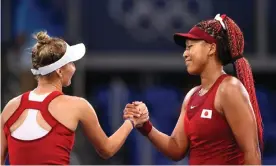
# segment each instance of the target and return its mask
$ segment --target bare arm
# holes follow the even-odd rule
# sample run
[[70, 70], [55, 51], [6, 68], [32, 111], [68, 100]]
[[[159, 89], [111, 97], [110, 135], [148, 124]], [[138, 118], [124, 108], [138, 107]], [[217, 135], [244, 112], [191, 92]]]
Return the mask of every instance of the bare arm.
[[155, 128], [153, 127], [151, 131], [148, 136], [149, 139], [154, 145], [158, 150], [171, 159], [175, 161], [178, 161], [184, 158], [188, 149], [188, 139], [184, 131], [184, 114], [185, 110], [182, 110], [179, 118], [175, 128], [172, 133], [171, 136], [169, 136], [159, 131]]
[[[250, 101], [249, 96], [246, 90], [240, 81], [235, 78], [227, 78], [222, 84], [219, 92], [221, 96], [221, 106], [228, 122], [241, 149], [244, 153], [245, 159], [245, 164], [247, 165], [252, 164], [257, 165], [261, 164], [261, 158], [258, 140], [257, 127], [256, 121], [252, 107]], [[235, 97], [232, 96], [235, 95]]]
[[8, 150], [8, 146], [5, 133], [4, 132], [4, 125], [9, 118], [11, 117], [15, 110], [19, 107], [21, 98], [21, 96], [18, 96], [9, 101], [3, 110], [1, 114], [1, 165], [3, 165], [5, 164], [5, 160], [7, 156]]
[[[94, 109], [93, 108], [87, 101], [83, 100], [81, 101], [82, 105], [81, 110], [82, 114], [81, 115], [80, 120], [83, 126], [84, 130], [90, 141], [92, 143], [99, 155], [105, 159], [107, 159], [111, 157], [121, 148], [125, 141], [128, 135], [129, 135], [133, 128], [131, 122], [127, 119], [122, 125], [112, 136], [108, 137], [106, 135], [102, 129], [100, 125], [96, 114]], [[141, 121], [145, 121], [149, 118], [143, 118], [145, 119]]]
[[190, 97], [194, 92], [195, 88], [193, 88], [186, 96], [182, 105], [182, 108], [180, 116], [176, 125], [171, 135], [169, 136], [159, 131], [155, 128], [153, 127], [151, 131], [148, 136], [149, 139], [154, 145], [158, 150], [171, 159], [175, 161], [178, 161], [184, 158], [188, 150], [189, 144], [189, 143], [188, 139], [184, 130], [184, 120], [186, 109], [187, 104]]

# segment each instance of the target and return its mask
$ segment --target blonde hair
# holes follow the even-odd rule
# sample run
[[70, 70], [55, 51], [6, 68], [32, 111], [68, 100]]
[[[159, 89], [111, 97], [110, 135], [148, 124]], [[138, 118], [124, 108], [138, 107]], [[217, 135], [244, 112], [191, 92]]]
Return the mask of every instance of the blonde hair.
[[41, 31], [34, 35], [34, 37], [37, 41], [37, 43], [33, 46], [32, 51], [32, 64], [34, 69], [39, 69], [37, 68], [42, 67], [53, 63], [60, 59], [65, 53], [66, 49], [66, 42], [63, 40], [59, 38], [55, 37], [50, 37], [47, 33], [46, 31]]

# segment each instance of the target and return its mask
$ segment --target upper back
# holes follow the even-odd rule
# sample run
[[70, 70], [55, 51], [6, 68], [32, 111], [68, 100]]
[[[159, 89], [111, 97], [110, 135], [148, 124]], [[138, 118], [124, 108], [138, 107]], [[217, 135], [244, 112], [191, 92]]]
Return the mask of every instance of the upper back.
[[[73, 123], [72, 125], [72, 120], [75, 119], [74, 121], [78, 121], [78, 98], [73, 96], [64, 95], [56, 92], [51, 92], [58, 94], [56, 97], [55, 95], [49, 100], [51, 100], [47, 105], [48, 110], [53, 117], [59, 122], [65, 126], [69, 129], [73, 131], [77, 128], [76, 127]], [[7, 124], [5, 123], [18, 111], [19, 107], [22, 107], [24, 103], [27, 104], [28, 100], [42, 103], [51, 93], [39, 94], [39, 95], [31, 91], [32, 92], [27, 92], [21, 95], [16, 97], [9, 101], [1, 115], [2, 119], [1, 119], [3, 124]], [[26, 115], [27, 110], [24, 110], [21, 115], [26, 117], [25, 113]], [[18, 121], [22, 121], [22, 118], [19, 117]], [[21, 98], [25, 95], [25, 99]], [[28, 104], [27, 107], [29, 107]], [[38, 106], [39, 107], [43, 105]]]
[[[10, 101], [5, 108], [2, 117], [4, 124], [4, 129], [8, 144], [8, 148], [10, 156], [10, 164], [68, 164], [69, 160], [70, 152], [74, 143], [74, 131], [78, 122], [78, 116], [74, 106], [74, 97], [66, 96], [59, 92], [55, 91], [48, 94], [38, 95], [33, 92], [28, 92]], [[29, 153], [24, 153], [24, 151], [28, 151]]]

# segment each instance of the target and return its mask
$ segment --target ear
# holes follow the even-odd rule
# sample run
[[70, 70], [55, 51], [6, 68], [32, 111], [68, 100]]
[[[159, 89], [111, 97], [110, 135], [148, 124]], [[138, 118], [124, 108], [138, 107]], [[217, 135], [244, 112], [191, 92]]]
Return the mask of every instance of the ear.
[[215, 43], [211, 43], [213, 44], [209, 44], [209, 55], [211, 56], [216, 55], [216, 52], [217, 48]]
[[57, 75], [61, 78], [62, 77], [62, 73], [61, 69], [57, 69], [56, 71]]

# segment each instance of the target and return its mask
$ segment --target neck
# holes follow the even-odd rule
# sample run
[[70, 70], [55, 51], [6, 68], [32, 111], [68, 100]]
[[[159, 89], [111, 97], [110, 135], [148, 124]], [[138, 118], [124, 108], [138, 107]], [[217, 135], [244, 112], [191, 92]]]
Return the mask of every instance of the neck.
[[224, 70], [223, 72], [223, 67], [219, 64], [213, 64], [211, 65], [207, 65], [203, 72], [200, 75], [201, 81], [201, 85], [202, 89], [207, 90], [209, 90], [218, 78], [219, 77], [223, 74], [225, 74]]
[[62, 92], [62, 85], [60, 81], [59, 80], [55, 81], [50, 81], [43, 79], [39, 79], [37, 88], [35, 89], [38, 93], [42, 93], [52, 91], [58, 91]]

